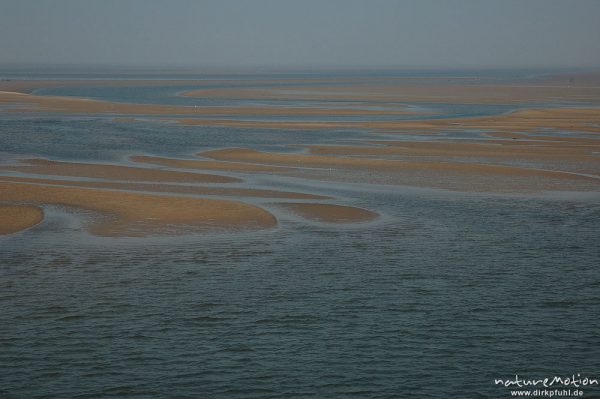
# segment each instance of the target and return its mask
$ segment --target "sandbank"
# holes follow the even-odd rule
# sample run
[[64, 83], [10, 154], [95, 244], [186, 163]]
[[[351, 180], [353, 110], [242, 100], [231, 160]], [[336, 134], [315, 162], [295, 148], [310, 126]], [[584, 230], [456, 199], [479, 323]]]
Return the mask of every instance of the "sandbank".
[[[400, 133], [408, 130], [423, 131], [457, 130], [474, 129], [486, 130], [494, 132], [507, 132], [512, 135], [525, 132], [534, 132], [547, 129], [575, 132], [600, 133], [600, 108], [548, 108], [546, 109], [529, 109], [519, 110], [506, 114], [479, 117], [457, 118], [447, 118], [423, 120], [411, 120], [397, 121], [388, 125], [388, 129], [397, 129]], [[380, 124], [379, 128], [383, 128], [386, 124]]]
[[[600, 108], [549, 108], [547, 109], [533, 109], [519, 110], [512, 113], [480, 117], [448, 118], [413, 120], [386, 120], [334, 121], [295, 120], [283, 121], [264, 120], [177, 118], [166, 118], [162, 120], [188, 125], [237, 127], [242, 128], [260, 128], [298, 130], [305, 129], [361, 129], [403, 134], [408, 133], [412, 135], [418, 134], [460, 130], [479, 130], [497, 133], [506, 133], [518, 137], [521, 132], [537, 132], [549, 129], [572, 132], [600, 133]], [[336, 115], [338, 111], [330, 110], [329, 114]]]
[[150, 156], [131, 156], [130, 159], [135, 162], [165, 166], [174, 168], [195, 169], [203, 169], [229, 171], [250, 172], [272, 172], [284, 169], [279, 167], [246, 163], [232, 162], [223, 162], [188, 159], [179, 159]]
[[277, 153], [263, 152], [251, 149], [239, 148], [227, 149], [203, 152], [203, 156], [215, 159], [229, 161], [252, 162], [278, 165], [302, 167], [343, 168], [396, 170], [417, 170], [421, 169], [434, 170], [443, 172], [486, 174], [490, 175], [531, 176], [561, 179], [590, 180], [597, 181], [593, 178], [564, 172], [539, 170], [535, 169], [476, 163], [445, 162], [408, 161], [362, 158], [340, 157], [283, 153]]
[[[0, 235], [12, 234], [13, 233], [18, 232], [33, 226], [41, 222], [44, 216], [42, 209], [36, 206], [9, 204], [0, 203]], [[4, 198], [1, 196], [0, 200]]]
[[312, 194], [273, 190], [220, 187], [207, 187], [180, 185], [166, 184], [119, 182], [90, 181], [61, 180], [8, 176], [0, 176], [0, 181], [16, 182], [77, 187], [108, 189], [135, 191], [141, 191], [151, 193], [165, 193], [220, 196], [250, 197], [267, 198], [304, 199], [329, 199], [330, 197]]
[[[319, 155], [366, 156], [399, 155], [429, 157], [500, 158], [513, 159], [533, 159], [593, 161], [600, 161], [600, 157], [592, 154], [596, 148], [592, 146], [573, 146], [541, 144], [535, 141], [522, 141], [517, 145], [504, 145], [500, 143], [474, 142], [456, 142], [444, 140], [436, 141], [373, 141], [369, 142], [380, 146], [318, 145], [312, 145], [304, 146], [309, 149], [311, 154]], [[600, 149], [600, 140], [597, 148]]]
[[182, 106], [151, 104], [123, 103], [84, 98], [65, 96], [51, 96], [37, 95], [14, 92], [0, 91], [0, 105], [11, 106], [13, 111], [28, 112], [57, 112], [77, 114], [115, 114], [138, 115], [225, 115], [229, 116], [246, 115], [284, 116], [305, 115], [323, 116], [332, 114], [349, 116], [354, 115], [404, 115], [417, 113], [407, 110], [333, 109], [314, 107], [257, 106], [241, 106], [237, 107], [223, 106]]
[[143, 236], [151, 234], [172, 234], [209, 229], [236, 228], [266, 228], [274, 226], [277, 222], [274, 216], [259, 207], [237, 201], [146, 194], [82, 188], [48, 186], [6, 182], [0, 182], [0, 201], [13, 202], [25, 202], [37, 205], [52, 204], [89, 210], [100, 213], [104, 216], [94, 221], [87, 229], [93, 234], [103, 236]]
[[[304, 121], [290, 120], [286, 121], [266, 120], [219, 119], [182, 118], [162, 118], [161, 120], [169, 122], [173, 122], [185, 125], [198, 126], [209, 126], [224, 127], [247, 128], [279, 129], [292, 130], [305, 130], [326, 129], [345, 128], [349, 129], [356, 128], [363, 128], [371, 126], [371, 122], [353, 121]], [[335, 110], [330, 113], [335, 115]]]
[[342, 100], [390, 102], [468, 103], [507, 104], [552, 101], [575, 101], [588, 102], [600, 99], [600, 87], [596, 85], [591, 87], [585, 86], [571, 87], [566, 82], [562, 84], [543, 82], [502, 83], [498, 84], [482, 83], [475, 80], [470, 81], [463, 79], [456, 83], [446, 84], [435, 78], [424, 78], [417, 84], [404, 79], [387, 78], [379, 82], [356, 79], [350, 83], [332, 85], [325, 82], [292, 87], [281, 86], [265, 87], [231, 87], [190, 90], [181, 94], [189, 97], [222, 98], [284, 100]]
[[595, 173], [587, 174], [567, 171], [474, 162], [462, 162], [446, 160], [397, 160], [284, 153], [270, 153], [247, 149], [234, 148], [204, 152], [203, 156], [224, 161], [251, 162], [295, 167], [281, 173], [291, 176], [324, 181], [331, 181], [440, 188], [457, 191], [490, 192], [536, 192], [548, 190], [555, 191], [582, 191], [597, 190], [600, 185], [600, 180]]
[[28, 165], [0, 165], [0, 170], [11, 171], [33, 174], [83, 177], [98, 178], [125, 181], [151, 181], [189, 183], [228, 183], [239, 182], [242, 180], [232, 177], [208, 174], [204, 174], [180, 171], [175, 171], [114, 165], [86, 163], [66, 162], [41, 159], [30, 159], [24, 161]]
[[348, 206], [312, 203], [284, 203], [279, 205], [305, 218], [322, 222], [333, 223], [351, 223], [368, 221], [376, 218], [380, 215], [374, 212], [360, 208]]

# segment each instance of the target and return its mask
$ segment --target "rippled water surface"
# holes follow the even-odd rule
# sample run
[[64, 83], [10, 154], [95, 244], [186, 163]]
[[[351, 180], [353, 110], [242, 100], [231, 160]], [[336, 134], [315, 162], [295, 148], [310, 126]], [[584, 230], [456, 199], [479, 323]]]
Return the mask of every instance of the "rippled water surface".
[[[0, 238], [0, 398], [103, 398], [110, 397], [263, 398], [344, 397], [368, 398], [425, 397], [438, 398], [503, 397], [505, 391], [493, 385], [493, 379], [521, 374], [536, 376], [583, 374], [598, 376], [600, 369], [600, 204], [597, 196], [545, 196], [465, 194], [364, 184], [312, 184], [311, 191], [346, 199], [346, 203], [379, 211], [383, 216], [375, 222], [339, 227], [301, 220], [265, 202], [263, 206], [278, 216], [278, 227], [260, 232], [219, 232], [208, 235], [138, 239], [97, 238], [86, 233], [80, 222], [87, 217], [59, 207], [48, 207], [46, 222], [19, 234]], [[53, 158], [116, 161], [133, 152], [185, 156], [203, 148], [246, 146], [268, 149], [294, 143], [324, 143], [361, 137], [365, 132], [289, 132], [121, 123], [105, 118], [2, 116], [0, 128], [3, 155], [24, 154]], [[301, 179], [275, 180], [262, 182], [278, 188], [305, 190], [309, 184]]]

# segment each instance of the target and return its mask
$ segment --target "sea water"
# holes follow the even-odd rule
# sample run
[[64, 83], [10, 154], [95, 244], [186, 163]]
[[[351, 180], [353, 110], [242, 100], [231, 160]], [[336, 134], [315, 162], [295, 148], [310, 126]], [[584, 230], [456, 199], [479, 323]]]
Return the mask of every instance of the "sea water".
[[[89, 214], [56, 206], [45, 207], [46, 220], [36, 227], [0, 239], [0, 398], [105, 398], [109, 397], [252, 398], [354, 397], [359, 398], [435, 398], [504, 397], [507, 391], [493, 384], [495, 378], [581, 374], [600, 377], [600, 201], [596, 195], [511, 195], [464, 193], [396, 186], [317, 182], [294, 177], [244, 176], [249, 186], [331, 195], [345, 204], [375, 210], [383, 216], [374, 222], [341, 226], [310, 222], [281, 211], [270, 199], [256, 202], [279, 217], [276, 228], [251, 232], [229, 231], [172, 237], [104, 238], [89, 235], [82, 226]], [[116, 122], [110, 117], [2, 113], [0, 120], [1, 157], [6, 161], [16, 154], [66, 160], [126, 163], [129, 154], [189, 157], [202, 149], [240, 147], [282, 151], [290, 144], [329, 143], [377, 136], [360, 130], [296, 131], [188, 126], [151, 122]], [[151, 87], [140, 90], [155, 99]], [[99, 92], [91, 87], [88, 96]]]

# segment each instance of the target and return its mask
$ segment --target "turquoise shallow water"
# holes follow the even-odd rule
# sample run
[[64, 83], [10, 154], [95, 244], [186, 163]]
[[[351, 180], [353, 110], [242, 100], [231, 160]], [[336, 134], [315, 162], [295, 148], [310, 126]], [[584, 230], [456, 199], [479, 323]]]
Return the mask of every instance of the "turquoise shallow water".
[[[80, 216], [60, 207], [47, 208], [48, 220], [30, 230], [0, 239], [0, 398], [104, 398], [108, 397], [255, 398], [349, 397], [364, 398], [428, 397], [433, 398], [508, 397], [507, 390], [493, 385], [493, 379], [522, 375], [537, 377], [578, 374], [599, 377], [600, 363], [600, 201], [593, 195], [504, 196], [353, 184], [335, 184], [262, 177], [261, 182], [265, 187], [329, 194], [349, 204], [377, 210], [384, 216], [373, 223], [340, 227], [308, 222], [284, 213], [267, 201], [261, 204], [278, 216], [278, 228], [257, 232], [221, 232], [208, 235], [138, 239], [112, 239], [89, 236], [81, 227]], [[290, 132], [174, 126], [151, 123], [128, 124], [104, 118], [2, 115], [0, 126], [1, 157], [19, 154], [81, 160], [118, 161], [133, 151], [164, 155], [188, 156], [203, 148], [238, 146], [281, 150], [285, 144], [325, 142], [362, 137], [365, 132]]]

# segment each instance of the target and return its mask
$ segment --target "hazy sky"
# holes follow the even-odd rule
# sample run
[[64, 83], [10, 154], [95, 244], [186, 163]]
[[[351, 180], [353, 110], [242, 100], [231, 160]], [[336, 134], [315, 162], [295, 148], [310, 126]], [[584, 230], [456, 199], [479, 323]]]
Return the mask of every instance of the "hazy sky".
[[436, 68], [457, 67], [600, 66], [600, 0], [125, 0], [0, 0], [0, 64], [35, 64], [39, 63], [153, 66], [259, 66], [426, 67]]

